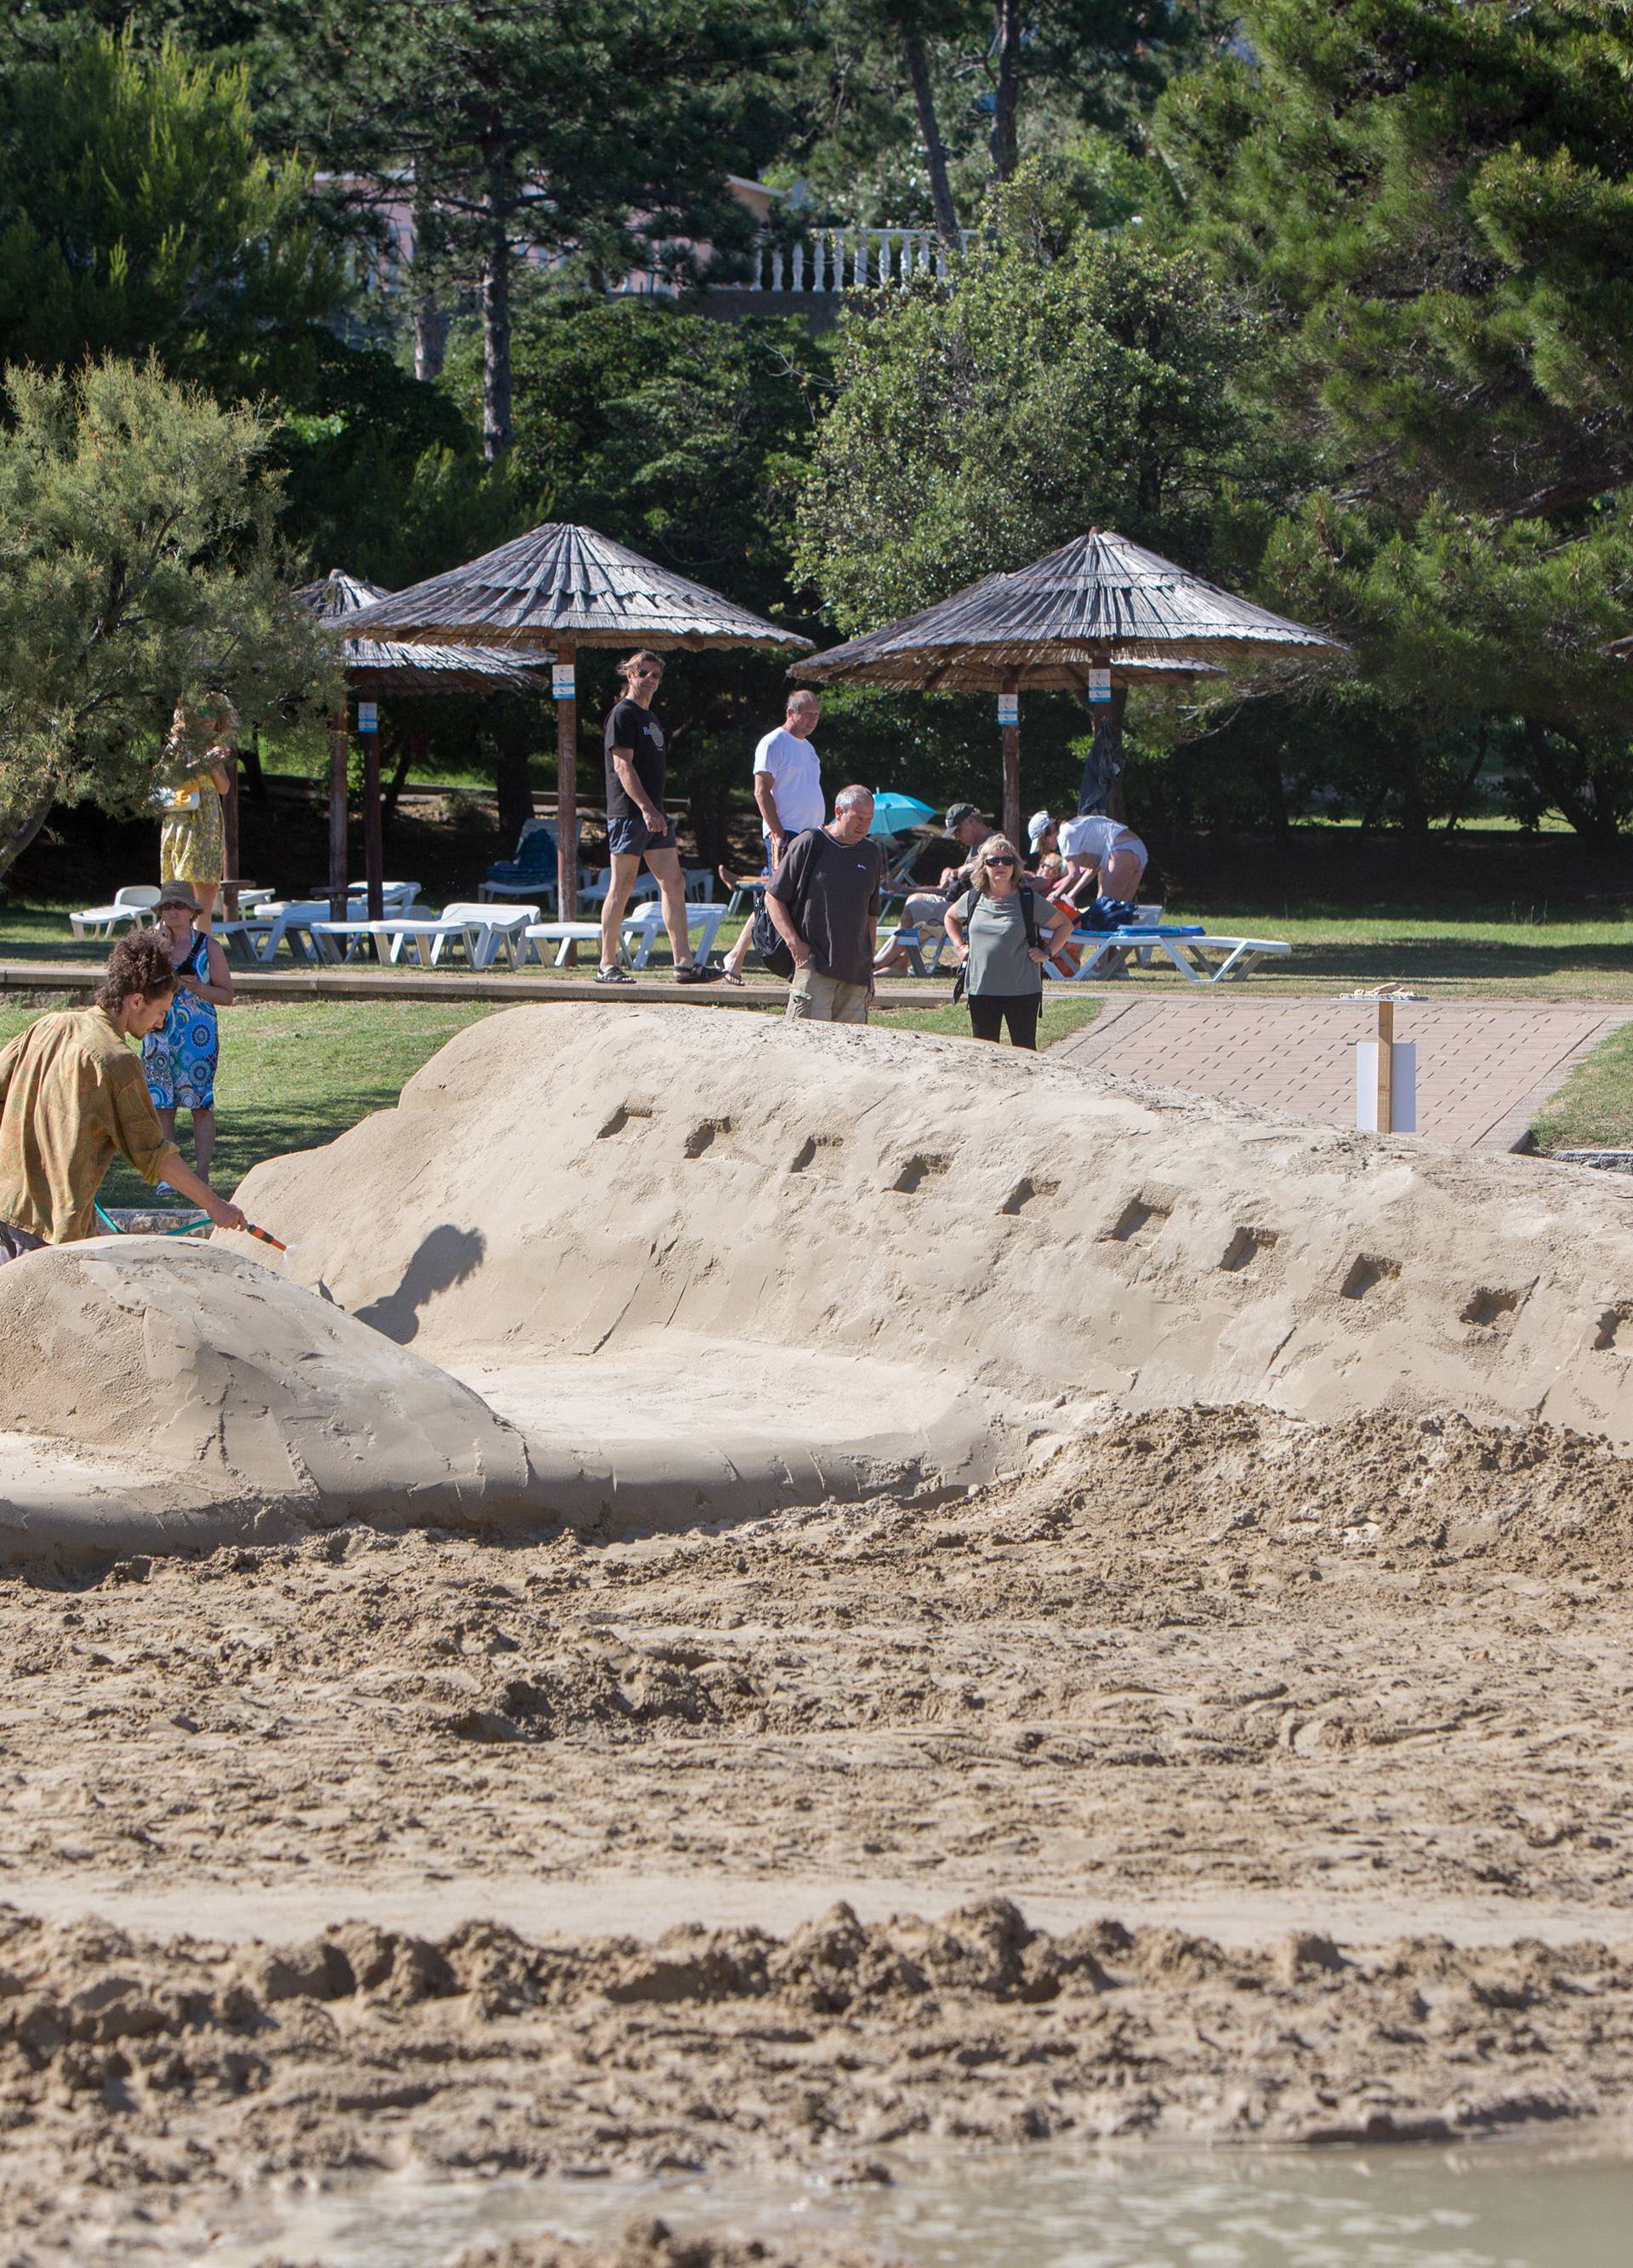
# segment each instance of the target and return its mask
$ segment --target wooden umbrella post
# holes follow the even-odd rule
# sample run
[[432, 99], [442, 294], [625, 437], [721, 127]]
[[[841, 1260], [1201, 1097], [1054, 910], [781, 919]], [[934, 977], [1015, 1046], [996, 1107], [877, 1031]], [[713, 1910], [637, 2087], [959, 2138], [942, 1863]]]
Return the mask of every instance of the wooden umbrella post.
[[[1121, 765], [1122, 759], [1123, 733], [1128, 698], [1128, 685], [1113, 672], [1110, 697], [1106, 714], [1107, 727], [1111, 737], [1112, 751]], [[1121, 771], [1109, 788], [1106, 800], [1107, 816], [1119, 821], [1124, 821], [1125, 815]]]
[[238, 919], [239, 908], [238, 883], [241, 874], [240, 852], [239, 770], [236, 749], [229, 751], [226, 765], [228, 785], [224, 799], [224, 844], [225, 877], [223, 893], [224, 916], [230, 921]]
[[338, 921], [346, 919], [348, 894], [347, 845], [348, 730], [344, 711], [331, 718], [329, 743], [329, 811], [328, 869], [330, 918]]
[[1002, 755], [1002, 822], [1004, 833], [1019, 846], [1021, 842], [1021, 807], [1019, 768], [1019, 674], [1012, 672], [1006, 674], [997, 701]]
[[359, 699], [357, 705], [358, 726], [364, 751], [363, 807], [364, 867], [368, 920], [377, 921], [384, 919], [383, 885], [384, 873], [378, 704], [373, 700]]
[[[558, 849], [558, 919], [565, 923], [577, 920], [578, 884], [577, 788], [577, 711], [576, 680], [576, 646], [569, 641], [556, 645], [552, 674], [552, 686], [555, 702], [558, 765], [557, 815]], [[570, 961], [577, 955], [570, 950]]]

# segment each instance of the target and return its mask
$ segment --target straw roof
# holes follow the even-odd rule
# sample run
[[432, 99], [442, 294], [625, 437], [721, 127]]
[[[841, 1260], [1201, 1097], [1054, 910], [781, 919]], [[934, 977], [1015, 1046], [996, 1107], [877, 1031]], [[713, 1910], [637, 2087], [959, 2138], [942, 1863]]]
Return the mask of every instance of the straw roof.
[[[468, 646], [430, 646], [345, 637], [342, 649], [348, 688], [363, 696], [423, 693], [443, 694], [466, 690], [541, 694], [548, 688], [540, 672], [547, 655], [524, 662], [512, 654]], [[336, 622], [392, 594], [338, 568], [321, 580], [302, 587], [293, 593], [326, 621]]]
[[984, 689], [1014, 681], [1023, 687], [1081, 688], [1088, 667], [1110, 667], [1122, 681], [1156, 681], [1287, 648], [1343, 650], [1339, 641], [1232, 594], [1110, 532], [1091, 531], [1022, 571], [987, 577], [939, 603], [796, 665], [793, 674], [802, 678], [924, 689]]
[[811, 643], [584, 526], [547, 523], [460, 568], [430, 579], [364, 610], [357, 626], [412, 642], [480, 642], [486, 646], [532, 646], [560, 641], [579, 646], [641, 646], [698, 649], [754, 644], [808, 651]]

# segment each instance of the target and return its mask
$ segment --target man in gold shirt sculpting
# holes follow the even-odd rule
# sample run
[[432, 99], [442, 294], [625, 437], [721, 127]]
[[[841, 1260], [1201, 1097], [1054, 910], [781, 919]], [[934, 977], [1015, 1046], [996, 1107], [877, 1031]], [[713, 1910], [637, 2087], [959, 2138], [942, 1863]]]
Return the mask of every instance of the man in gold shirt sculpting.
[[96, 1236], [96, 1194], [116, 1153], [151, 1185], [165, 1180], [199, 1206], [217, 1226], [243, 1229], [246, 1217], [195, 1174], [165, 1135], [151, 1102], [140, 1059], [128, 1046], [164, 1023], [176, 983], [173, 963], [157, 938], [141, 933], [114, 945], [92, 1008], [43, 1015], [0, 1051], [0, 1264], [40, 1247]]

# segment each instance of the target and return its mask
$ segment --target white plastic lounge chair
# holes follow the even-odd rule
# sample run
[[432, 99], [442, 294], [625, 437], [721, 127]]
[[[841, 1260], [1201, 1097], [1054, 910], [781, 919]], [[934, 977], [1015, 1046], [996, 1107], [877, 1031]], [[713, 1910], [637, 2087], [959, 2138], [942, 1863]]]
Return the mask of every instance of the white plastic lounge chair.
[[[1135, 954], [1145, 967], [1159, 954], [1192, 985], [1217, 983], [1245, 976], [1264, 958], [1288, 958], [1292, 949], [1288, 942], [1218, 935], [1209, 932], [1203, 924], [1146, 924], [1109, 932], [1074, 930], [1068, 941], [1082, 947], [1082, 959], [1078, 970], [1063, 972], [1064, 981], [1082, 981], [1104, 969], [1109, 956], [1119, 949]], [[1053, 962], [1045, 967], [1045, 976], [1063, 976]]]
[[128, 886], [116, 891], [113, 903], [70, 913], [70, 930], [77, 939], [112, 939], [126, 924], [136, 928], [156, 909], [160, 894], [158, 885]]

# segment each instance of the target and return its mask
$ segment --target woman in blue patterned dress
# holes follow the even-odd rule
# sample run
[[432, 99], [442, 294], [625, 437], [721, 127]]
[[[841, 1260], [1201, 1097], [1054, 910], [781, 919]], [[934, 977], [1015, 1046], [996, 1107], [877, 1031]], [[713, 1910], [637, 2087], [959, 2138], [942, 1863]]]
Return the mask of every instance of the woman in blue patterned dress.
[[215, 1139], [214, 1089], [219, 1051], [217, 1008], [232, 1004], [234, 989], [223, 947], [207, 931], [194, 927], [202, 910], [191, 883], [179, 878], [164, 884], [158, 909], [156, 935], [166, 948], [177, 972], [176, 990], [163, 1027], [143, 1041], [143, 1064], [150, 1095], [166, 1134], [174, 1139], [177, 1108], [191, 1111], [195, 1168], [201, 1179], [208, 1180]]

